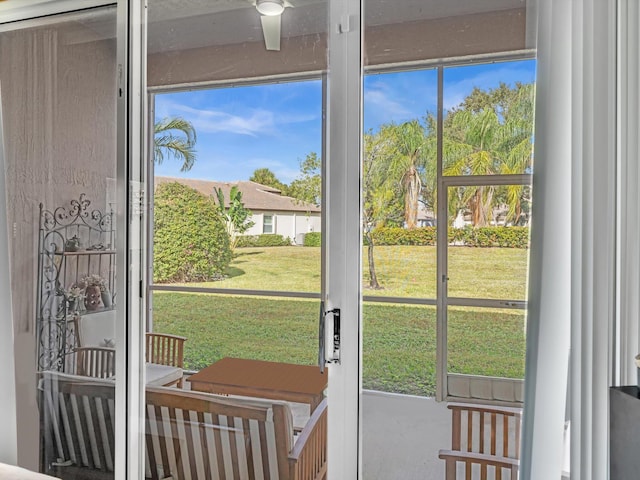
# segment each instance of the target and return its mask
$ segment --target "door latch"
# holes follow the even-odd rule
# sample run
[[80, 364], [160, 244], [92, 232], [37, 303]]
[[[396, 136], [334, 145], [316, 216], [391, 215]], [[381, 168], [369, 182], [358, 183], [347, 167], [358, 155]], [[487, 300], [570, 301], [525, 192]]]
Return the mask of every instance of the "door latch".
[[[321, 373], [324, 372], [325, 365], [329, 363], [340, 364], [340, 355], [341, 341], [340, 324], [341, 320], [339, 307], [325, 311], [324, 308], [324, 302], [321, 302], [319, 328], [319, 350], [318, 361]], [[327, 357], [325, 344], [326, 338], [326, 318], [330, 313], [333, 317], [333, 322], [331, 336], [331, 354]]]
[[333, 315], [333, 351], [332, 358], [328, 359], [328, 363], [335, 363], [340, 364], [340, 353], [341, 343], [340, 324], [341, 320], [339, 308], [335, 308], [327, 311], [325, 315], [329, 313]]

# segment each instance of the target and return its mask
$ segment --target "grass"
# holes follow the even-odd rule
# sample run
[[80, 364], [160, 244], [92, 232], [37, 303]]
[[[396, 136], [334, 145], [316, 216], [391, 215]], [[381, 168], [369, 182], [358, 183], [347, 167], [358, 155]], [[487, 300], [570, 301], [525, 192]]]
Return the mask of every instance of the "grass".
[[[272, 247], [268, 248], [240, 248], [227, 273], [229, 278], [219, 282], [195, 283], [189, 285], [222, 288], [254, 289], [288, 291], [320, 292], [320, 247]], [[450, 247], [448, 256], [449, 270], [449, 295], [458, 297], [524, 299], [528, 249]], [[436, 298], [436, 246], [378, 246], [374, 248], [377, 277], [383, 289], [373, 290], [366, 288], [369, 280], [366, 250], [363, 250], [363, 282], [365, 295]]]
[[[317, 361], [317, 319], [319, 305], [317, 301], [192, 293], [155, 292], [153, 299], [154, 330], [186, 336], [185, 355], [186, 368], [197, 370], [225, 356], [233, 356], [314, 365]], [[435, 394], [436, 356], [436, 307], [365, 303], [363, 310], [363, 388], [402, 393], [431, 396]], [[524, 311], [460, 308], [450, 308], [448, 324], [448, 372], [522, 378], [524, 373]], [[218, 287], [319, 292], [320, 261], [318, 248], [274, 247], [241, 249], [231, 266], [229, 278], [224, 281], [198, 285]], [[475, 249], [458, 247], [450, 250], [450, 284], [454, 285], [454, 296], [523, 299], [525, 288], [527, 251], [511, 249]], [[435, 298], [435, 247], [376, 247], [377, 271], [384, 290], [365, 290], [365, 295], [378, 295]]]

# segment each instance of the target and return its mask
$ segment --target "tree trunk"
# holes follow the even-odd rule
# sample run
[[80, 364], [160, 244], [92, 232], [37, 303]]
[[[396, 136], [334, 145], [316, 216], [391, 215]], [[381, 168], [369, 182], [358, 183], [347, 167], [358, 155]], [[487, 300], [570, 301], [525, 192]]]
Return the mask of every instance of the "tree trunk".
[[367, 235], [368, 245], [367, 254], [370, 278], [369, 287], [373, 289], [379, 289], [381, 288], [378, 282], [377, 277], [375, 270], [374, 253], [373, 235]]
[[415, 165], [411, 165], [405, 175], [405, 222], [408, 229], [416, 228], [417, 224], [418, 207], [419, 195], [421, 187], [421, 181]]

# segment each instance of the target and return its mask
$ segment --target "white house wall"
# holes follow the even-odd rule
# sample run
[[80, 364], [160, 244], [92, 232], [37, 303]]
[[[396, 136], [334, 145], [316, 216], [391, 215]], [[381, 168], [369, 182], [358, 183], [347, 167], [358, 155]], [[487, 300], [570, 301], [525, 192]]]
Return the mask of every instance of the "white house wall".
[[274, 215], [274, 220], [275, 234], [281, 235], [286, 238], [290, 238], [293, 242], [301, 234], [305, 234], [311, 232], [321, 232], [321, 213], [291, 212], [257, 212], [252, 215], [251, 220], [255, 223], [244, 235], [259, 235], [263, 234], [263, 224], [265, 215]]

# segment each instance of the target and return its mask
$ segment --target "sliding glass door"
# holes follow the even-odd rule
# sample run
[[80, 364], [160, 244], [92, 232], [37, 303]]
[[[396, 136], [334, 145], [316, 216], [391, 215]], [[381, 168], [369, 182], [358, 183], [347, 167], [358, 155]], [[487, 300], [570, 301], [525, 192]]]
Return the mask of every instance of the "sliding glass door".
[[124, 157], [118, 147], [123, 125], [119, 121], [125, 90], [117, 65], [117, 10], [114, 5], [0, 25], [0, 102], [2, 114], [3, 183], [0, 187], [6, 200], [6, 209], [0, 216], [8, 227], [9, 272], [10, 290], [3, 292], [10, 315], [2, 320], [12, 324], [15, 380], [18, 464], [60, 478], [92, 478], [96, 471], [108, 479], [124, 475], [124, 421], [125, 337], [126, 273], [123, 269], [127, 231], [124, 221]]
[[[327, 403], [331, 401], [327, 371], [318, 367], [318, 322], [323, 286], [325, 123], [328, 1], [322, 0], [299, 2], [191, 1], [187, 10], [181, 1], [153, 0], [149, 1], [147, 31], [147, 80], [149, 96], [149, 152], [146, 187], [150, 201], [148, 258], [149, 306], [146, 322], [146, 357], [153, 368], [170, 367], [180, 371], [181, 378], [156, 380], [147, 375], [146, 405], [146, 476], [185, 478], [288, 478], [289, 471], [323, 474], [327, 468]], [[156, 352], [163, 347], [178, 352], [169, 360]], [[177, 387], [159, 392], [148, 386], [173, 384]], [[189, 438], [188, 449], [173, 447]], [[187, 420], [199, 418], [197, 427]]]
[[[151, 0], [95, 9], [0, 27], [0, 65], [6, 208], [15, 353], [21, 464], [55, 475], [89, 479], [89, 472], [156, 478], [276, 478], [295, 468], [333, 479], [442, 478], [444, 467], [436, 451], [450, 446], [451, 417], [443, 401], [460, 399], [521, 405], [524, 315], [530, 192], [534, 60], [527, 44], [527, 12], [520, 2], [439, 8], [411, 0], [171, 1]], [[131, 64], [119, 39], [131, 31]], [[126, 101], [129, 88], [137, 92], [142, 106]]]

